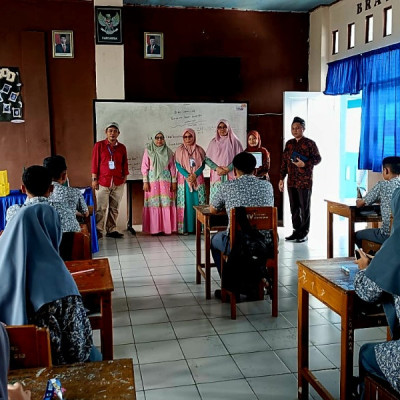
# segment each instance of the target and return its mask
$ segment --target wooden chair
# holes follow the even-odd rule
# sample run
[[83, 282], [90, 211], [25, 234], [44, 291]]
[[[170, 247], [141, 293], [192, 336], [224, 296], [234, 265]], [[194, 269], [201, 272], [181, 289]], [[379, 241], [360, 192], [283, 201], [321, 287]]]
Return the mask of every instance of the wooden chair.
[[82, 230], [91, 234], [91, 218], [93, 215], [93, 206], [88, 206], [89, 215], [86, 217], [80, 217], [82, 222], [80, 223], [81, 229]]
[[385, 382], [374, 377], [370, 375], [365, 377], [365, 389], [364, 400], [395, 400], [400, 398], [399, 394], [390, 386], [388, 382]]
[[65, 232], [60, 246], [60, 254], [64, 261], [84, 260], [92, 258], [91, 245], [90, 234], [84, 230], [80, 232]]
[[[274, 258], [267, 260], [266, 268], [268, 268], [272, 275], [272, 316], [277, 317], [278, 315], [278, 243], [277, 220], [277, 207], [246, 207], [246, 213], [251, 226], [259, 230], [272, 230], [273, 234], [274, 250]], [[236, 319], [236, 297], [234, 293], [224, 288], [222, 281], [221, 286], [221, 295], [222, 301], [226, 302], [227, 294], [230, 298], [231, 312], [231, 319]], [[233, 247], [236, 233], [239, 228], [236, 222], [236, 210], [231, 208], [230, 215], [230, 246]], [[262, 281], [259, 288], [259, 298], [264, 300], [264, 289], [266, 285], [266, 282]], [[221, 275], [222, 277], [223, 261], [225, 256], [221, 256]]]
[[382, 244], [363, 239], [362, 242], [362, 248], [364, 252], [368, 254], [371, 250], [375, 253], [381, 248]]
[[6, 326], [6, 330], [9, 338], [10, 346], [10, 369], [15, 369], [39, 367], [51, 367], [52, 363], [50, 343], [50, 336], [48, 328], [40, 328], [33, 325], [23, 325], [21, 326]]

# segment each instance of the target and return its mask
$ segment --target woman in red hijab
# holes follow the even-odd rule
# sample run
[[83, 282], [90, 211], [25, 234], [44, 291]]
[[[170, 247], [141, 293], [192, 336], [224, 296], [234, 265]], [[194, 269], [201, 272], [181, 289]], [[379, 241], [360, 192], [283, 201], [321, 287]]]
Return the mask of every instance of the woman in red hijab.
[[261, 146], [261, 138], [259, 132], [254, 130], [250, 130], [247, 136], [247, 147], [245, 150], [246, 152], [255, 153], [261, 153], [262, 163], [259, 167], [255, 169], [254, 175], [261, 179], [270, 181], [268, 172], [270, 168], [270, 154], [267, 149]]

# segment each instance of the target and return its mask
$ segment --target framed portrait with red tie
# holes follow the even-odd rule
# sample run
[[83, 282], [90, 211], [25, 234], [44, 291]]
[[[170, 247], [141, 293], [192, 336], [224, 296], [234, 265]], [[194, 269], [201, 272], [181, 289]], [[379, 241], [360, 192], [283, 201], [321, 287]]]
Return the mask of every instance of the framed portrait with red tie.
[[53, 58], [74, 58], [73, 31], [60, 31], [52, 30], [52, 40]]
[[157, 32], [144, 32], [144, 58], [151, 59], [164, 59], [164, 52], [163, 33]]

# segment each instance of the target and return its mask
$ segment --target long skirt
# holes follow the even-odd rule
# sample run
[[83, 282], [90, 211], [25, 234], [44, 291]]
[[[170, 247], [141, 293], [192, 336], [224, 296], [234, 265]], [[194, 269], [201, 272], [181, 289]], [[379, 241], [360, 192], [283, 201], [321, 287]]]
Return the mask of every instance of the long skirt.
[[175, 194], [171, 190], [171, 176], [169, 170], [164, 170], [158, 180], [154, 180], [154, 174], [151, 170], [149, 174], [150, 192], [145, 192], [144, 197], [144, 204], [142, 216], [142, 232], [153, 234], [161, 233], [170, 234], [177, 231], [177, 221], [175, 201]]
[[204, 180], [198, 185], [197, 190], [190, 191], [189, 187], [185, 180], [178, 179], [177, 202], [178, 233], [195, 233], [196, 227], [196, 215], [193, 206], [206, 204], [206, 194]]

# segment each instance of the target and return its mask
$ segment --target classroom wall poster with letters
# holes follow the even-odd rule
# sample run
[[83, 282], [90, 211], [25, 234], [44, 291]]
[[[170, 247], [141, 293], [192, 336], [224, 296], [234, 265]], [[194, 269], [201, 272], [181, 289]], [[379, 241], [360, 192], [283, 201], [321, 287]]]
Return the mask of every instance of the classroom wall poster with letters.
[[22, 107], [23, 107], [21, 95], [20, 93], [22, 84], [20, 78], [19, 69], [16, 67], [0, 67], [0, 122], [24, 122], [22, 115]]

